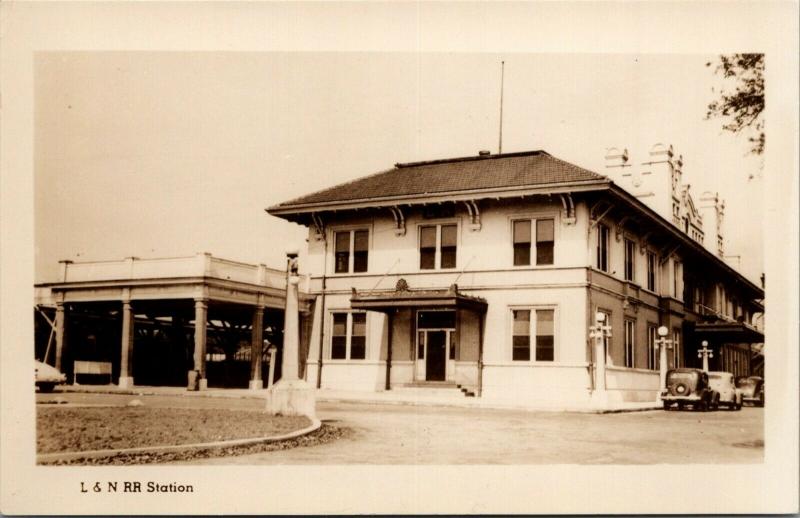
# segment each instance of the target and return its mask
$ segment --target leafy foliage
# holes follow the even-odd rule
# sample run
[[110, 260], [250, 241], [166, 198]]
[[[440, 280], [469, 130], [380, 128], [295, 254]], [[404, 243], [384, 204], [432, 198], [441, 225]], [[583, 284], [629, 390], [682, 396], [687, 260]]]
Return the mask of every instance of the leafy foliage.
[[[729, 120], [723, 125], [723, 129], [735, 133], [746, 131], [753, 134], [747, 138], [751, 145], [750, 152], [759, 156], [764, 152], [765, 138], [763, 112], [765, 104], [764, 91], [764, 54], [733, 54], [731, 55], [720, 55], [714, 71], [722, 76], [726, 82], [726, 86], [732, 83], [733, 89], [723, 88], [719, 93], [719, 98], [709, 103], [706, 118], [720, 117]], [[706, 66], [712, 66], [713, 62], [707, 62]]]

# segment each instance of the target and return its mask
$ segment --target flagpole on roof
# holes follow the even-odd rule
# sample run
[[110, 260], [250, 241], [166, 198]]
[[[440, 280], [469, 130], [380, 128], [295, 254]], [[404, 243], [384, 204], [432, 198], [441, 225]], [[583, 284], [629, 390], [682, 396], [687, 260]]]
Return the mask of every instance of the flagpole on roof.
[[500, 111], [499, 134], [499, 139], [498, 154], [502, 154], [502, 143], [503, 121], [503, 101], [504, 79], [504, 61], [501, 61], [501, 80], [500, 103]]

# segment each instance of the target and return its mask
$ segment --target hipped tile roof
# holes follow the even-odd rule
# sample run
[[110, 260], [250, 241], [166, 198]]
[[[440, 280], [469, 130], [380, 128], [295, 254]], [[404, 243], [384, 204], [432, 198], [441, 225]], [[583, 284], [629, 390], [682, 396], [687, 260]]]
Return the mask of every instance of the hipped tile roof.
[[370, 199], [375, 200], [392, 197], [413, 197], [462, 191], [483, 190], [516, 187], [532, 187], [553, 184], [584, 182], [595, 182], [607, 178], [559, 159], [543, 151], [530, 152], [468, 157], [402, 164], [396, 164], [394, 168], [291, 200], [274, 206], [267, 210], [284, 210], [306, 205]]

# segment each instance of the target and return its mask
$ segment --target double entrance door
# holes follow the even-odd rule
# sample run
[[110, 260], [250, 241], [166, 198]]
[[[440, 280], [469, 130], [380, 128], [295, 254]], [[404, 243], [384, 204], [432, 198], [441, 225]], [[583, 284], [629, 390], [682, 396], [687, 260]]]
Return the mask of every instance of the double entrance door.
[[417, 316], [417, 356], [415, 372], [415, 380], [420, 381], [445, 381], [453, 378], [455, 367], [455, 311], [418, 311]]

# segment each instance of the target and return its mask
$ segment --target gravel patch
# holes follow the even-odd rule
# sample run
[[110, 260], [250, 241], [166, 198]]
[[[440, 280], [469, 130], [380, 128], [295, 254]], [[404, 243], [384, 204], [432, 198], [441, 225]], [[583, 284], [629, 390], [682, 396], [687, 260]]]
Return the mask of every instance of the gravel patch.
[[200, 443], [280, 435], [304, 428], [312, 424], [306, 417], [289, 417], [271, 416], [260, 411], [242, 410], [129, 407], [65, 407], [37, 407], [37, 452], [41, 454], [61, 452], [83, 451]]

